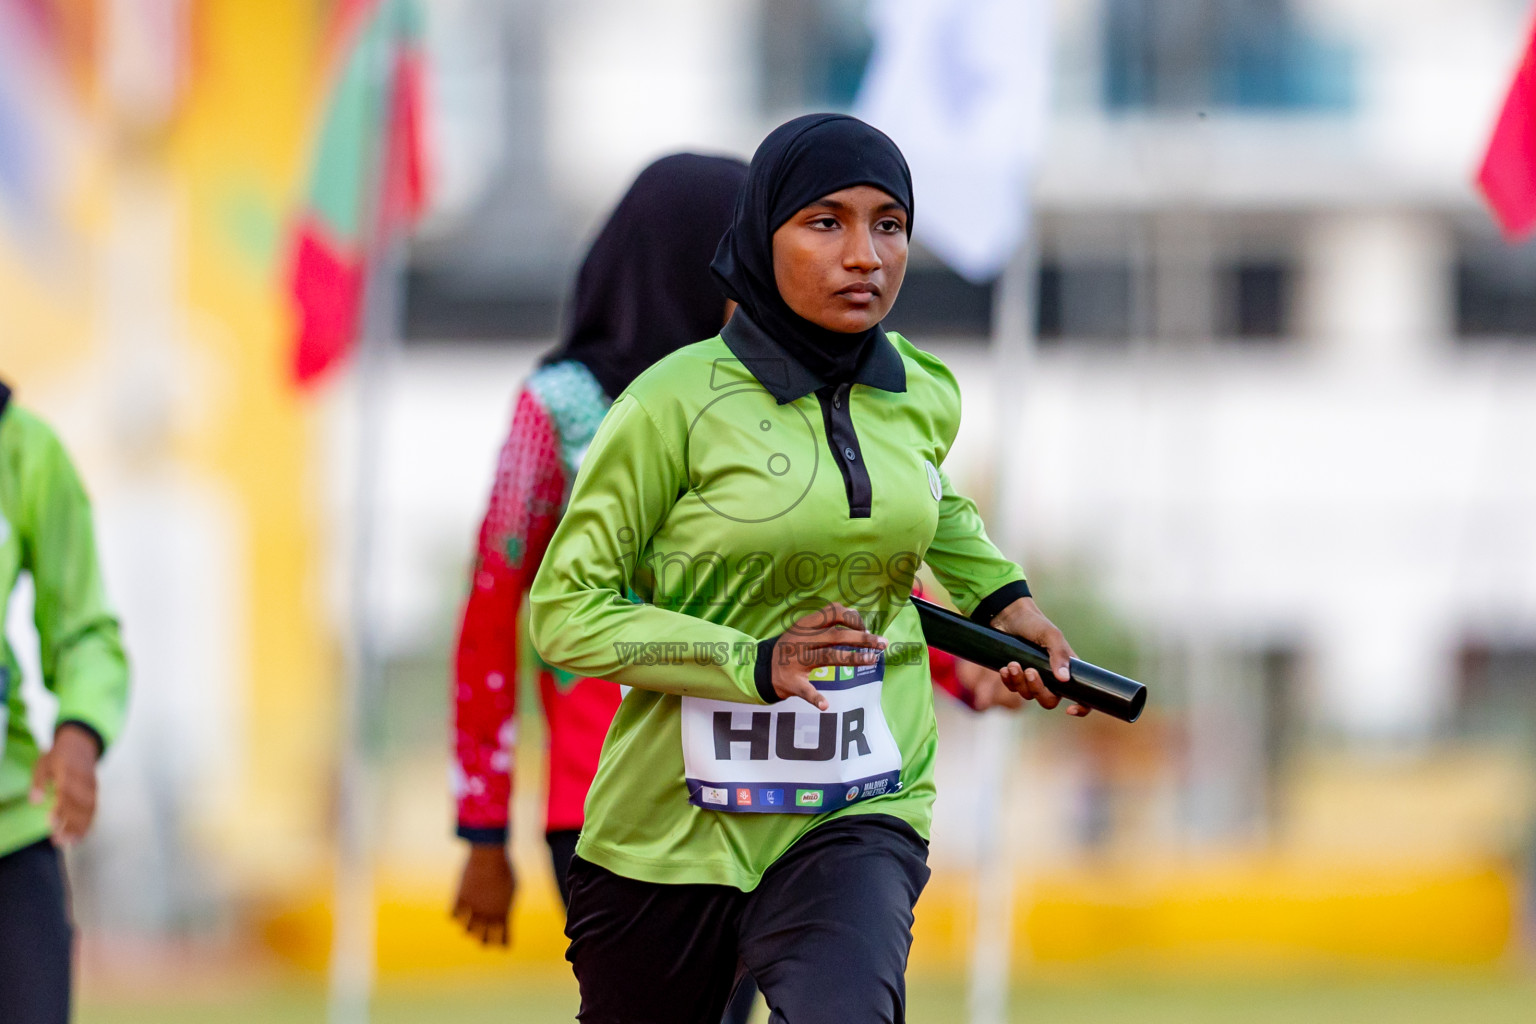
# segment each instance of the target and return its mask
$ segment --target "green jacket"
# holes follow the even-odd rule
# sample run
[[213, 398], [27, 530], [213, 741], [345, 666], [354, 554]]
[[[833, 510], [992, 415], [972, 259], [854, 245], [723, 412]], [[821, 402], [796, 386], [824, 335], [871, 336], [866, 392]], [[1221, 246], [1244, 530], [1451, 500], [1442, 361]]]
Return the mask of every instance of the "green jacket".
[[[910, 598], [915, 570], [926, 560], [962, 611], [985, 620], [1027, 590], [1023, 572], [990, 543], [973, 502], [954, 492], [941, 469], [960, 423], [960, 389], [941, 360], [890, 334], [850, 386], [825, 387], [738, 312], [720, 337], [682, 348], [651, 367], [614, 403], [585, 455], [568, 505], [530, 592], [533, 643], [551, 665], [630, 686], [605, 741], [577, 853], [625, 877], [664, 883], [712, 883], [754, 889], [766, 869], [804, 832], [837, 815], [878, 812], [902, 818], [927, 838], [934, 792], [935, 717], [921, 628]], [[778, 702], [768, 674], [776, 637], [800, 616], [833, 600], [853, 607], [890, 643], [881, 678], [850, 670], [816, 685], [834, 704], [824, 715], [800, 699]]]
[[[95, 733], [104, 749], [117, 737], [125, 717], [129, 672], [116, 620], [107, 607], [98, 562], [89, 499], [62, 444], [48, 426], [30, 412], [11, 403], [9, 390], [0, 384], [0, 600], [0, 618], [23, 570], [32, 576], [35, 594], [35, 622], [40, 644], [42, 682], [59, 700], [57, 722], [75, 722]], [[0, 854], [14, 851], [48, 835], [48, 805], [33, 806], [27, 798], [39, 747], [28, 726], [16, 657], [7, 639], [0, 653], [0, 701], [5, 709], [0, 770]]]

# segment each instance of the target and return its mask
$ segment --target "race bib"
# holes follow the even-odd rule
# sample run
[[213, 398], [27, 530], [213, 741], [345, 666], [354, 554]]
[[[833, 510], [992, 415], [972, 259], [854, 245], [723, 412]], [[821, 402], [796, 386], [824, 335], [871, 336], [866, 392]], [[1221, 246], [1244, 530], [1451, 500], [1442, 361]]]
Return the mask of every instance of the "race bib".
[[876, 665], [827, 667], [814, 670], [809, 677], [830, 704], [826, 713], [797, 697], [769, 707], [689, 697], [682, 697], [682, 735], [685, 771], [690, 803], [708, 810], [753, 813], [825, 813], [865, 799], [901, 790], [901, 754], [884, 718], [881, 699], [884, 673], [884, 655]]

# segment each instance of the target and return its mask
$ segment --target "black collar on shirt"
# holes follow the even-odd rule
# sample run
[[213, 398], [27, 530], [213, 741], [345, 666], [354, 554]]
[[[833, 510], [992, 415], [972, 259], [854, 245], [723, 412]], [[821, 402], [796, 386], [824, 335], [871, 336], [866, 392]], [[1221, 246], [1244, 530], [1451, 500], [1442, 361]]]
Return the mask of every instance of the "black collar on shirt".
[[[741, 310], [737, 309], [721, 331], [721, 337], [731, 351], [780, 404], [787, 404], [815, 392], [827, 384], [797, 361]], [[877, 328], [878, 335], [868, 354], [854, 373], [851, 381], [895, 393], [906, 392], [906, 377], [903, 359], [883, 331]]]

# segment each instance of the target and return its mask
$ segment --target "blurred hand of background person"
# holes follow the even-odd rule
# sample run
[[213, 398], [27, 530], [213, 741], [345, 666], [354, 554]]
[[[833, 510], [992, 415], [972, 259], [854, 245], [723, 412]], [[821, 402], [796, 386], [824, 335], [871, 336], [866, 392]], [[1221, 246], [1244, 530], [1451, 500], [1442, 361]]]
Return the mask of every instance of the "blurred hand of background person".
[[955, 663], [955, 672], [961, 685], [970, 695], [972, 708], [977, 711], [985, 711], [994, 708], [1017, 710], [1026, 703], [1025, 697], [1009, 687], [998, 672], [958, 658]]
[[509, 917], [516, 890], [516, 877], [506, 848], [498, 844], [471, 844], [453, 909], [453, 915], [471, 936], [478, 938], [485, 945], [509, 946], [510, 938]]
[[60, 846], [69, 846], [81, 840], [89, 830], [95, 814], [97, 791], [96, 764], [101, 752], [99, 742], [89, 730], [79, 725], [67, 722], [58, 727], [52, 748], [40, 757], [34, 767], [30, 799], [35, 804], [44, 803], [50, 788], [55, 796], [55, 805], [50, 816], [52, 840]]
[[[1069, 661], [1075, 654], [1061, 631], [1048, 619], [1031, 598], [1021, 597], [1010, 604], [992, 620], [992, 627], [1041, 645], [1049, 652], [1054, 678], [1064, 681], [1070, 677]], [[998, 673], [1006, 686], [1027, 700], [1036, 700], [1046, 709], [1054, 709], [1061, 701], [1034, 668], [1024, 669], [1015, 661]], [[1070, 704], [1067, 713], [1079, 717], [1089, 714], [1090, 709], [1077, 704]]]

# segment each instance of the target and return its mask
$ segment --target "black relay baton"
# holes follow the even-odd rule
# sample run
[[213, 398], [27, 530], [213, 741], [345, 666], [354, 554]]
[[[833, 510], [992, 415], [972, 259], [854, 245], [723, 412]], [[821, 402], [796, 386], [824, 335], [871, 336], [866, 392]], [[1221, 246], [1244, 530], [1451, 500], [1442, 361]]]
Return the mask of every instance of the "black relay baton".
[[1048, 653], [1040, 646], [1002, 631], [978, 624], [959, 614], [920, 598], [913, 597], [927, 645], [963, 659], [998, 671], [1013, 661], [1027, 668], [1035, 668], [1048, 688], [1055, 694], [1126, 722], [1135, 722], [1144, 708], [1148, 692], [1144, 684], [1075, 658], [1070, 659], [1070, 681], [1062, 682], [1053, 674]]

